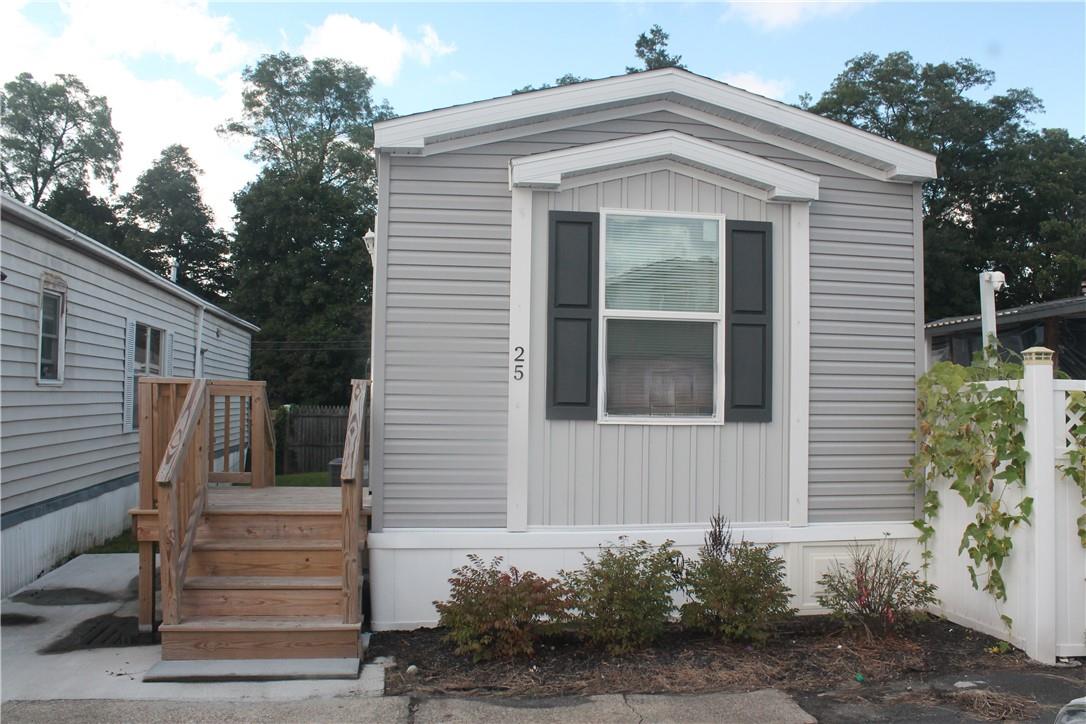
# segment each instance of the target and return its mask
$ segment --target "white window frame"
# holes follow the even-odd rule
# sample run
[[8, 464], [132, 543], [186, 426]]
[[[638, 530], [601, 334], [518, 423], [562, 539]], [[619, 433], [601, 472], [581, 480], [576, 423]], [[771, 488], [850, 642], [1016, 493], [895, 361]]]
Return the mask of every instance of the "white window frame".
[[[598, 341], [597, 422], [603, 424], [670, 425], [721, 425], [724, 421], [724, 375], [725, 275], [725, 256], [726, 220], [724, 215], [689, 212], [660, 211], [625, 208], [600, 208], [598, 305], [599, 309]], [[689, 312], [670, 312], [643, 310], [609, 310], [606, 306], [606, 232], [608, 216], [651, 216], [684, 219], [710, 219], [718, 222], [719, 243], [718, 284], [719, 299], [717, 313]], [[710, 416], [676, 416], [612, 415], [606, 412], [607, 398], [607, 322], [612, 319], [667, 321], [693, 321], [714, 323], [714, 414]]]
[[[132, 417], [130, 431], [139, 431], [138, 403], [139, 377], [144, 376], [166, 376], [168, 334], [166, 330], [135, 319], [133, 333], [133, 344], [131, 364], [132, 390]], [[151, 348], [152, 331], [159, 331], [159, 370], [154, 373], [148, 371]], [[145, 346], [145, 362], [142, 370], [137, 362], [135, 342], [138, 338], [138, 330], [141, 325], [147, 330]]]
[[[36, 375], [38, 384], [44, 386], [60, 386], [64, 384], [66, 327], [66, 292], [51, 286], [44, 286], [41, 290], [39, 297], [39, 313], [37, 338]], [[44, 321], [45, 299], [46, 295], [58, 297], [57, 338], [57, 379], [44, 378], [41, 375], [41, 358], [44, 335]]]

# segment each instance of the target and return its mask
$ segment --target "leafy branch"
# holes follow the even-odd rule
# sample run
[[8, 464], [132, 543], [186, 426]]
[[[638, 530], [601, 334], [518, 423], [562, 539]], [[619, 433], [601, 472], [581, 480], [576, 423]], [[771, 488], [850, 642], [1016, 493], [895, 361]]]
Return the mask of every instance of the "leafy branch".
[[990, 365], [977, 359], [969, 368], [947, 362], [938, 363], [918, 381], [918, 426], [914, 436], [919, 446], [906, 472], [923, 495], [921, 517], [913, 523], [920, 533], [925, 568], [933, 557], [928, 544], [935, 532], [933, 522], [941, 507], [936, 482], [945, 479], [949, 485], [975, 513], [975, 518], [963, 531], [958, 553], [966, 552], [970, 560], [968, 568], [973, 588], [982, 589], [998, 600], [1007, 601], [1006, 585], [1000, 569], [1013, 548], [1012, 532], [1021, 524], [1029, 524], [1034, 499], [1025, 495], [1016, 504], [1007, 500], [1009, 490], [1026, 488], [1025, 473], [1028, 456], [1022, 431], [1026, 420], [1024, 406], [1015, 390], [1006, 387], [986, 388], [983, 381], [1022, 379], [1021, 366], [1000, 361]]
[[[1067, 463], [1057, 465], [1063, 474], [1078, 486], [1082, 495], [1082, 506], [1086, 510], [1086, 392], [1074, 391], [1067, 394], [1067, 413], [1079, 422], [1071, 428], [1072, 441], [1067, 453]], [[1086, 548], [1086, 511], [1076, 519], [1078, 532], [1082, 546]]]

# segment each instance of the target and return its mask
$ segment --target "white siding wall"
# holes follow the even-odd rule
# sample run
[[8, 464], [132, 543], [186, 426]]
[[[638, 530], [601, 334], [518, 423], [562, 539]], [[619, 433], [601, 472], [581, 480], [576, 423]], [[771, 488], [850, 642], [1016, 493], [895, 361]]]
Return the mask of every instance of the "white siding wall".
[[[194, 368], [195, 305], [16, 221], [5, 217], [2, 228], [4, 282], [0, 283], [2, 324], [0, 423], [0, 500], [5, 514], [91, 488], [137, 473], [138, 434], [123, 432], [124, 347], [127, 317], [173, 333], [173, 375], [192, 376]], [[49, 386], [37, 384], [37, 341], [41, 278], [46, 270], [67, 282], [63, 385]], [[204, 332], [210, 332], [207, 375], [243, 378], [248, 376], [249, 331], [208, 313]], [[96, 533], [80, 523], [78, 532], [66, 524], [57, 527], [54, 513], [44, 517], [51, 519], [47, 557], [54, 561], [73, 550]], [[35, 526], [44, 519], [35, 517], [4, 530], [4, 570], [20, 548], [8, 540], [19, 530], [20, 547], [40, 543], [43, 535]], [[113, 531], [126, 520], [123, 508], [115, 506], [109, 520], [102, 520], [102, 531]], [[215, 326], [222, 328], [222, 339], [213, 339]], [[108, 493], [100, 497], [124, 502], [116, 495]], [[9, 578], [5, 572], [4, 589], [9, 590]], [[41, 573], [40, 563], [34, 563], [35, 573]]]
[[[674, 171], [660, 170], [578, 187], [561, 193], [535, 192], [533, 207], [532, 357], [531, 448], [528, 507], [530, 525], [637, 525], [705, 522], [716, 511], [737, 522], [786, 521], [788, 366], [788, 205], [765, 202]], [[548, 233], [547, 210], [598, 211], [601, 207], [723, 214], [730, 219], [773, 222], [773, 308], [776, 314], [773, 332], [773, 406], [771, 423], [732, 423], [711, 426], [598, 424], [593, 421], [546, 421], [545, 398]]]
[[[510, 209], [509, 158], [672, 128], [821, 176], [821, 197], [811, 208], [811, 409], [809, 515], [812, 522], [860, 520], [907, 520], [913, 518], [914, 498], [901, 471], [912, 451], [913, 383], [918, 371], [922, 282], [919, 271], [919, 221], [913, 184], [882, 182], [674, 114], [659, 112], [430, 156], [388, 158], [387, 195], [380, 208], [386, 247], [384, 296], [377, 304], [386, 321], [386, 352], [375, 351], [375, 373], [379, 382], [376, 421], [384, 424], [383, 467], [375, 472], [377, 527], [503, 526], [505, 522], [505, 470]], [[734, 442], [701, 440], [708, 432], [629, 429], [635, 440], [624, 443], [643, 493], [618, 507], [611, 489], [574, 487], [573, 496], [529, 504], [533, 521], [585, 523], [612, 517], [623, 520], [703, 520], [713, 511], [701, 509], [709, 490], [736, 492], [713, 500], [746, 521], [783, 518], [779, 493], [759, 490], [757, 501], [720, 476], [775, 480], [785, 461], [769, 462], [769, 452], [785, 441], [767, 430], [753, 439], [738, 430]], [[692, 480], [694, 473], [674, 468], [687, 464], [690, 446], [713, 449], [723, 467], [696, 473], [699, 486], [708, 474], [715, 484], [668, 490], [665, 479]], [[565, 425], [575, 450], [592, 449], [619, 460], [617, 441], [587, 440], [588, 428]], [[567, 473], [558, 481], [586, 479], [598, 460], [564, 457]], [[647, 449], [663, 452], [646, 458], [640, 437], [653, 438]], [[774, 393], [782, 400], [787, 375], [781, 373]]]

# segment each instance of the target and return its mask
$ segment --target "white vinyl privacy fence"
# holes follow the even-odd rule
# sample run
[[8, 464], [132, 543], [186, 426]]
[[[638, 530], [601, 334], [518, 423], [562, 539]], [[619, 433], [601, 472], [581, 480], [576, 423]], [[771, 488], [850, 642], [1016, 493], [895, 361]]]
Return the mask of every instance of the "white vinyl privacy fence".
[[[1035, 502], [1030, 526], [1018, 526], [1013, 536], [1013, 550], [1003, 565], [1008, 601], [999, 603], [985, 591], [973, 589], [967, 569], [967, 554], [957, 552], [963, 530], [977, 515], [945, 483], [940, 491], [942, 506], [934, 522], [935, 534], [930, 542], [933, 555], [928, 577], [938, 585], [944, 615], [954, 621], [1010, 641], [1038, 661], [1054, 664], [1056, 657], [1086, 656], [1086, 553], [1077, 534], [1077, 518], [1083, 513], [1082, 496], [1075, 483], [1057, 468], [1066, 464], [1074, 427], [1082, 422], [1069, 408], [1069, 392], [1086, 390], [1086, 380], [1053, 380], [1052, 352], [1041, 347], [1025, 351], [1024, 379], [985, 383], [992, 387], [1002, 386], [1017, 389], [1026, 412], [1025, 444], [1029, 453], [1025, 491], [1008, 489], [1008, 495], [1031, 495]], [[1010, 629], [1003, 623], [1003, 614], [1014, 620]], [[1020, 501], [1003, 500], [1010, 508]]]

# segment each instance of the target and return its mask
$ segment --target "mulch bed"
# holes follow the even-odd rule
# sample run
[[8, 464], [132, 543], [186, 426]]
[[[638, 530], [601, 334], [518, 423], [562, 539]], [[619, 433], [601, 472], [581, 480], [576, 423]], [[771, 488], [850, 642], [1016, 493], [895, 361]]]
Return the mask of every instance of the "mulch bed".
[[[619, 656], [608, 655], [569, 636], [549, 639], [534, 658], [474, 663], [470, 658], [454, 654], [437, 629], [377, 633], [372, 637], [369, 656], [394, 656], [397, 665], [386, 672], [386, 693], [473, 696], [526, 697], [590, 695], [608, 693], [692, 693], [777, 687], [799, 695], [830, 691], [864, 684], [883, 684], [904, 680], [918, 681], [977, 668], [1041, 669], [1018, 650], [996, 655], [985, 650], [997, 643], [995, 639], [934, 617], [915, 623], [899, 635], [869, 641], [862, 630], [848, 629], [825, 617], [801, 617], [782, 627], [775, 638], [762, 648], [723, 643], [674, 628], [655, 646], [636, 653]], [[409, 665], [417, 666], [417, 673], [410, 676], [405, 672]]]

